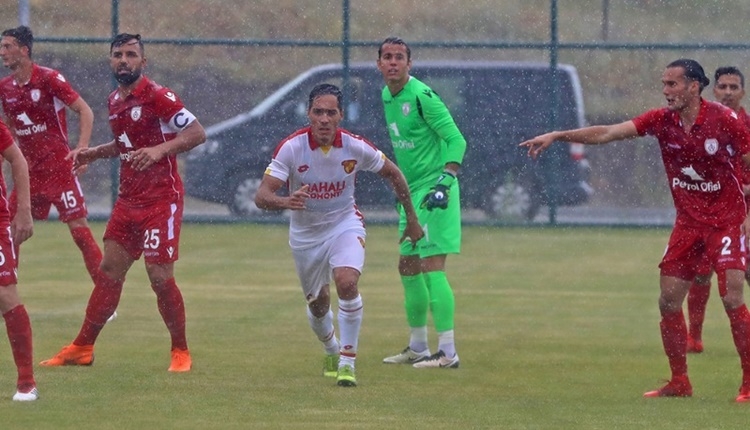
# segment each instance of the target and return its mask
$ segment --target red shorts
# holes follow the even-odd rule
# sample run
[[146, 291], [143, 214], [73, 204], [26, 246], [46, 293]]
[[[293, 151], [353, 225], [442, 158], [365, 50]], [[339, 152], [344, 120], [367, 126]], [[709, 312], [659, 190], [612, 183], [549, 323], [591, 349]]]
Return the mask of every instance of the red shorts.
[[[88, 214], [83, 194], [78, 179], [74, 174], [70, 173], [69, 175], [61, 175], [52, 181], [42, 184], [32, 181], [31, 194], [31, 210], [33, 219], [38, 220], [47, 220], [52, 205], [55, 205], [58, 212], [60, 221], [67, 223], [75, 219], [86, 218]], [[11, 191], [9, 206], [12, 220], [15, 215], [17, 208], [17, 199], [16, 190]]]
[[[705, 267], [712, 268], [718, 272], [733, 269], [745, 271], [746, 263], [746, 253], [743, 236], [739, 224], [724, 229], [716, 228], [692, 227], [676, 224], [671, 234], [667, 248], [659, 266], [662, 276], [670, 276], [685, 280], [690, 281], [698, 274], [707, 274]], [[700, 268], [704, 272], [698, 272]]]
[[701, 257], [700, 262], [696, 266], [696, 275], [700, 275], [707, 276], [712, 273], [712, 266], [709, 257], [705, 252]]
[[2, 287], [17, 284], [16, 257], [10, 231], [10, 227], [6, 222], [5, 224], [0, 230], [0, 287]]
[[159, 202], [146, 207], [136, 207], [130, 206], [118, 199], [114, 206], [104, 234], [104, 240], [112, 240], [122, 245], [133, 259], [138, 260], [143, 253], [145, 262], [156, 264], [164, 264], [178, 261], [178, 247], [184, 204], [183, 200]]

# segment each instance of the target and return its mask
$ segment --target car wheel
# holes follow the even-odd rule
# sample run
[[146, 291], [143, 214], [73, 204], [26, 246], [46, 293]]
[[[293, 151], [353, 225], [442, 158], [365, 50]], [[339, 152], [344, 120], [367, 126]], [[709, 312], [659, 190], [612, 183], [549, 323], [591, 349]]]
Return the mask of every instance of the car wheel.
[[242, 178], [232, 182], [235, 184], [233, 193], [230, 200], [229, 207], [230, 211], [233, 215], [245, 217], [258, 217], [262, 216], [266, 213], [256, 206], [254, 202], [255, 197], [261, 182], [261, 178]]
[[511, 181], [507, 181], [496, 188], [492, 191], [488, 203], [487, 213], [491, 216], [499, 219], [510, 220], [521, 220], [532, 221], [539, 211], [541, 205], [531, 194], [528, 188], [519, 183]]

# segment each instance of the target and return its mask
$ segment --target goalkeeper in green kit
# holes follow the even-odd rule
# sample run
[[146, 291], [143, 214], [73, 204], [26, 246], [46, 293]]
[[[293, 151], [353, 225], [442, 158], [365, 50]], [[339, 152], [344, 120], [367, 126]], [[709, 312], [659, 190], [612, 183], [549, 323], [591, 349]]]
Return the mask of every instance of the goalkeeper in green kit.
[[[415, 249], [405, 241], [400, 248], [399, 271], [404, 289], [407, 320], [410, 327], [410, 340], [408, 346], [399, 354], [385, 358], [383, 363], [398, 364], [411, 364], [417, 368], [457, 368], [460, 364], [454, 341], [454, 322], [455, 304], [454, 295], [445, 273], [445, 263], [448, 254], [460, 253], [461, 229], [460, 194], [457, 176], [466, 148], [466, 142], [441, 98], [425, 84], [410, 75], [411, 53], [407, 44], [400, 38], [391, 37], [384, 40], [379, 49], [377, 64], [386, 82], [382, 95], [386, 121], [393, 147], [396, 161], [407, 180], [420, 223], [425, 233]], [[431, 311], [438, 337], [437, 353], [431, 354], [428, 343], [427, 327], [428, 311]], [[403, 209], [399, 207], [400, 216], [399, 233], [405, 229], [406, 219]]]

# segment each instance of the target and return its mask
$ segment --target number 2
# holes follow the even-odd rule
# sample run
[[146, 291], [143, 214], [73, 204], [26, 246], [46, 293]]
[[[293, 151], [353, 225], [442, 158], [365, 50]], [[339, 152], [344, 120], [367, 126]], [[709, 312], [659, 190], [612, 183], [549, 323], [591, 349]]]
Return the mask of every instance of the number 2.
[[731, 238], [726, 236], [721, 239], [724, 246], [723, 246], [720, 254], [723, 255], [731, 255], [731, 252], [729, 248], [732, 242]]

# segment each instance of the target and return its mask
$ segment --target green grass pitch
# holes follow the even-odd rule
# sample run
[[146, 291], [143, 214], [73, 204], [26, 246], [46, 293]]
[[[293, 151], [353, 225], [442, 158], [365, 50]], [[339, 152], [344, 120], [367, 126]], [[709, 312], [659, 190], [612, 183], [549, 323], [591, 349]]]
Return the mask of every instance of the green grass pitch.
[[[659, 387], [670, 374], [658, 331], [658, 263], [670, 232], [665, 229], [554, 228], [497, 228], [474, 226], [464, 228], [463, 254], [448, 258], [448, 275], [456, 295], [456, 340], [461, 359], [460, 369], [418, 369], [381, 364], [382, 358], [405, 347], [408, 336], [402, 305], [402, 291], [396, 271], [397, 251], [395, 226], [372, 226], [368, 229], [367, 264], [360, 283], [365, 309], [357, 366], [358, 388], [342, 388], [320, 375], [323, 350], [307, 325], [302, 297], [287, 244], [287, 228], [283, 225], [223, 224], [185, 224], [175, 276], [186, 300], [189, 341], [195, 365], [189, 374], [168, 373], [170, 342], [140, 260], [130, 270], [118, 312], [120, 317], [104, 329], [96, 345], [96, 361], [92, 367], [35, 368], [41, 399], [28, 405], [11, 402], [16, 376], [5, 334], [0, 337], [0, 427], [10, 429], [135, 429], [162, 428], [199, 429], [299, 428], [518, 429], [718, 429], [747, 428], [750, 406], [733, 404], [741, 377], [738, 359], [715, 286], [709, 305], [704, 336], [706, 352], [688, 358], [695, 394], [691, 399], [642, 399], [642, 392]], [[77, 334], [92, 284], [65, 226], [57, 222], [36, 224], [34, 237], [22, 247], [19, 289], [32, 319], [36, 362], [51, 356]], [[101, 237], [103, 223], [93, 223], [96, 236]], [[435, 349], [437, 339], [431, 329], [430, 344]]]

